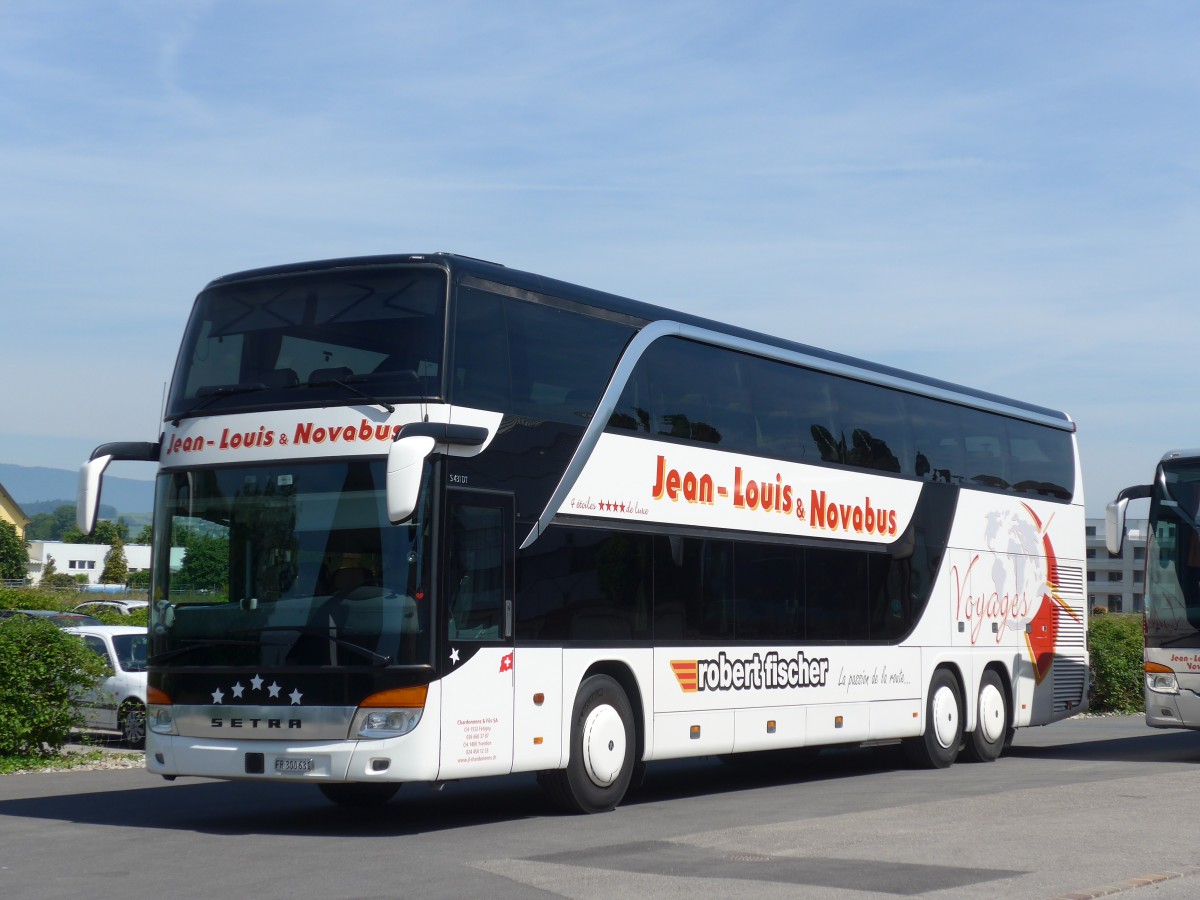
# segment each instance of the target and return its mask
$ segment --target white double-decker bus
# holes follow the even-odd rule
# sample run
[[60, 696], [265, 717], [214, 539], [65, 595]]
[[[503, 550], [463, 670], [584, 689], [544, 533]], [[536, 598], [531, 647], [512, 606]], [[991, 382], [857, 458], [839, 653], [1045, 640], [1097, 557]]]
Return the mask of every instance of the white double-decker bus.
[[[160, 441], [100, 446], [81, 470], [81, 528], [91, 530], [103, 469], [111, 459], [157, 461], [146, 766], [154, 773], [310, 783], [341, 804], [384, 803], [400, 784], [532, 771], [563, 808], [591, 813], [614, 807], [650, 760], [901, 740], [917, 765], [996, 759], [1017, 727], [1050, 723], [1085, 708], [1087, 679], [1083, 504], [1073, 424], [1065, 414], [472, 259], [435, 253], [346, 259], [250, 271], [215, 280], [197, 297], [174, 373]], [[172, 548], [184, 548], [182, 568], [171, 569]]]
[[1106, 542], [1109, 552], [1119, 555], [1124, 541], [1126, 508], [1130, 500], [1150, 498], [1145, 565], [1144, 632], [1145, 637], [1144, 668], [1145, 715], [1147, 724], [1154, 727], [1200, 729], [1200, 450], [1170, 451], [1159, 461], [1152, 484], [1125, 488], [1106, 510]]

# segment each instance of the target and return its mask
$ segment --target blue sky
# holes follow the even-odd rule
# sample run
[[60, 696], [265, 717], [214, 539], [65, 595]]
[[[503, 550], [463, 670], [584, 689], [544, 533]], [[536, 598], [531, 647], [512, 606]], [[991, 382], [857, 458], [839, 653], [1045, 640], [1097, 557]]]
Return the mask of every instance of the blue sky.
[[[0, 9], [0, 283], [4, 292], [0, 462], [74, 468], [102, 441], [156, 438], [164, 387], [192, 298], [210, 278], [245, 268], [306, 259], [389, 252], [454, 251], [750, 327], [1067, 411], [1078, 421], [1089, 513], [1098, 514], [1118, 487], [1146, 480], [1164, 449], [1200, 445], [1192, 372], [1200, 278], [1200, 8], [1193, 3], [685, 2], [243, 2], [9, 0]], [[150, 477], [135, 465], [115, 474]]]

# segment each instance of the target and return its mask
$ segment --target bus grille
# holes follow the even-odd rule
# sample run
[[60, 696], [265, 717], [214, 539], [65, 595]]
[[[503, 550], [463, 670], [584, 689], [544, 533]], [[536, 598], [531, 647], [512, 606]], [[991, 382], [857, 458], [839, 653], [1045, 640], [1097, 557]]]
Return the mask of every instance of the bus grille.
[[[1060, 566], [1058, 570], [1058, 583], [1053, 586], [1055, 595], [1060, 602], [1055, 604], [1055, 611], [1057, 630], [1057, 646], [1061, 648], [1073, 647], [1078, 648], [1086, 648], [1086, 602], [1083, 589], [1083, 569], [1076, 567]], [[1063, 603], [1070, 609], [1070, 614], [1063, 607]]]
[[1053, 708], [1055, 712], [1066, 711], [1083, 705], [1087, 683], [1088, 670], [1081, 660], [1058, 657], [1052, 669], [1053, 681]]

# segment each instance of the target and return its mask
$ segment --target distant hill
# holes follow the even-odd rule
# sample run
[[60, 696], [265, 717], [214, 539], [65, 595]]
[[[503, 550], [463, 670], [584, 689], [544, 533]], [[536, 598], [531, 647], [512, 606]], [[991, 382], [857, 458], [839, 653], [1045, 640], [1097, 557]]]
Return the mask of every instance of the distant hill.
[[[74, 505], [79, 471], [41, 467], [29, 467], [0, 463], [0, 482], [28, 515], [51, 511], [61, 505]], [[111, 507], [124, 516], [150, 516], [153, 506], [153, 481], [118, 477], [106, 475], [103, 482], [102, 502], [104, 507]], [[44, 503], [53, 503], [48, 510]]]

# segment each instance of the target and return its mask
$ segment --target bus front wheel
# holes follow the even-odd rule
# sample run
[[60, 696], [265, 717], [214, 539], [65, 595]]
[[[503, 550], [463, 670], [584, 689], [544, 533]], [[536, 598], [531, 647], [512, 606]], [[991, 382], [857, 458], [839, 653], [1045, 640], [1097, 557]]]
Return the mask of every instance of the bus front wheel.
[[573, 708], [568, 765], [565, 769], [543, 771], [538, 780], [556, 805], [568, 812], [595, 813], [611, 810], [622, 800], [628, 788], [635, 769], [636, 728], [631, 705], [622, 687], [610, 676], [596, 675], [585, 680], [579, 690]]
[[925, 731], [920, 737], [906, 739], [903, 746], [910, 763], [922, 768], [947, 768], [953, 764], [958, 754], [963, 738], [962, 723], [962, 704], [958, 682], [947, 669], [938, 669], [932, 677], [928, 693]]
[[979, 689], [977, 724], [975, 730], [968, 735], [964, 745], [964, 755], [968, 760], [978, 762], [991, 762], [998, 758], [1007, 745], [1010, 730], [1008, 701], [1000, 678], [994, 670], [988, 670], [983, 673]]

